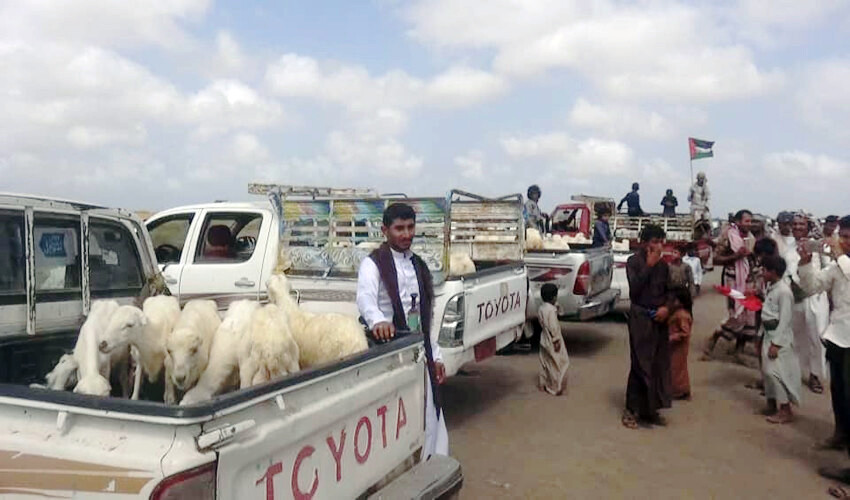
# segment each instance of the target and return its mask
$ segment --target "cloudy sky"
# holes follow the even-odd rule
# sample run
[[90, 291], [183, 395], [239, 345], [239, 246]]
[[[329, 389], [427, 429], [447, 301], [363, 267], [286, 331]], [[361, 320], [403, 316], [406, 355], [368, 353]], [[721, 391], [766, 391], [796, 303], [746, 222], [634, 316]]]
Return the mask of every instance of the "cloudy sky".
[[716, 214], [746, 206], [770, 214], [784, 208], [805, 208], [820, 214], [849, 212], [850, 173], [850, 0], [635, 1], [603, 0], [423, 0], [223, 2], [208, 0], [73, 0], [0, 0], [0, 189], [65, 197], [136, 209], [156, 209], [217, 199], [246, 200], [248, 182], [259, 180], [298, 184], [369, 187], [421, 195], [441, 195], [453, 187], [491, 195], [523, 192], [531, 182], [542, 185], [546, 209], [576, 193], [622, 197], [633, 180], [641, 182], [644, 208], [656, 211], [665, 188], [674, 188], [684, 206], [689, 177], [687, 136], [717, 141], [714, 158], [696, 161], [693, 168], [707, 172]]

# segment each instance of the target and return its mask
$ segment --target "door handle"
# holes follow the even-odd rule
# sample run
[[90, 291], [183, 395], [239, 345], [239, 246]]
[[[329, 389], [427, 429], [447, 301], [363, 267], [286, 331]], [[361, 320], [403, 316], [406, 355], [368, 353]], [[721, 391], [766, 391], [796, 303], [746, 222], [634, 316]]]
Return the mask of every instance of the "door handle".
[[170, 277], [165, 277], [165, 280], [166, 284], [174, 285], [178, 283], [178, 281], [176, 278]]
[[240, 287], [251, 287], [255, 286], [255, 282], [250, 280], [247, 278], [243, 277], [234, 283], [235, 286]]

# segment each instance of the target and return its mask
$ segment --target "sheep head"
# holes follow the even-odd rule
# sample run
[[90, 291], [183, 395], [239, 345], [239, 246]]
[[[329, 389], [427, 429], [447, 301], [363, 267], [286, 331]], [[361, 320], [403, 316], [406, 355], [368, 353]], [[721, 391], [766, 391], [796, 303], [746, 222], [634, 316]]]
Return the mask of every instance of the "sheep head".
[[98, 349], [103, 353], [107, 354], [116, 349], [123, 348], [127, 346], [132, 338], [139, 338], [143, 335], [148, 322], [147, 318], [141, 309], [137, 307], [125, 305], [118, 308], [111, 317], [106, 329], [98, 333]]
[[47, 387], [54, 390], [64, 390], [69, 387], [75, 386], [77, 382], [77, 376], [78, 364], [72, 354], [64, 354], [59, 360], [53, 369], [46, 376]]
[[166, 366], [170, 367], [169, 372], [173, 385], [182, 391], [184, 391], [194, 386], [207, 366], [209, 359], [209, 352], [205, 349], [203, 340], [196, 330], [188, 328], [177, 328], [169, 336], [166, 343]]
[[290, 286], [288, 280], [284, 274], [273, 274], [266, 283], [270, 302], [281, 306], [291, 299], [290, 294]]

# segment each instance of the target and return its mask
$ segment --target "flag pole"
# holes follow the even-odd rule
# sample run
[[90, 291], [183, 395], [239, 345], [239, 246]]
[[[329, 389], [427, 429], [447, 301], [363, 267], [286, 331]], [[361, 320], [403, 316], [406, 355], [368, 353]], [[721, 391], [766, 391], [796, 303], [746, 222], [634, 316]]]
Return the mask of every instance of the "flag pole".
[[[690, 159], [690, 176], [691, 184], [692, 186], [694, 182], [693, 169], [693, 159]], [[689, 156], [690, 158], [690, 154], [689, 152]]]

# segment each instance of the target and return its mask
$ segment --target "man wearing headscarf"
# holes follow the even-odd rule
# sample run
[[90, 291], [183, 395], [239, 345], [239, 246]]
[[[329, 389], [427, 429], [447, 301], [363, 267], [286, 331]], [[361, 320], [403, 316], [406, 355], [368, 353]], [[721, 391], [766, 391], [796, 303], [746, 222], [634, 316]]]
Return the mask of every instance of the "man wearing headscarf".
[[698, 172], [697, 179], [690, 189], [688, 199], [691, 204], [691, 213], [695, 222], [701, 220], [711, 220], [709, 206], [710, 192], [707, 183], [705, 172]]

